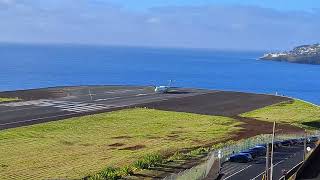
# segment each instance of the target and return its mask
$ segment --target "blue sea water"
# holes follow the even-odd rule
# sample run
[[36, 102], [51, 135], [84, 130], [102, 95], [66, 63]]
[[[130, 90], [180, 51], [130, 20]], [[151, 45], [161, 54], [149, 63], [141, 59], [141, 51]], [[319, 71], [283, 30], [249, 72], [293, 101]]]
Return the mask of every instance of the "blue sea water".
[[181, 49], [142, 48], [120, 47], [86, 46], [64, 45], [26, 45], [0, 44], [0, 91], [46, 87], [58, 86], [81, 85], [107, 85], [111, 84], [132, 85], [160, 85], [167, 84], [169, 80], [175, 80], [174, 86], [205, 88], [260, 93], [277, 93], [306, 100], [320, 105], [320, 83], [319, 79], [320, 75], [320, 66], [314, 65], [293, 64], [258, 60], [256, 59], [265, 52], [247, 52]]

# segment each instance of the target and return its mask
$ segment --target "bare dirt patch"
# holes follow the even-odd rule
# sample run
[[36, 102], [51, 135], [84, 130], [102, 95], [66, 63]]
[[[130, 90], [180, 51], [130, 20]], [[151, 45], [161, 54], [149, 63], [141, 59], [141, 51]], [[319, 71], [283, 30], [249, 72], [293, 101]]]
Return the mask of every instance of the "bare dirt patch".
[[63, 140], [59, 142], [62, 143], [60, 144], [71, 146], [75, 144], [75, 142], [72, 142]]
[[129, 136], [115, 136], [117, 137], [112, 137], [112, 139], [131, 139], [133, 137]]
[[122, 148], [118, 149], [121, 150], [129, 150], [133, 151], [145, 148], [147, 146], [143, 145], [136, 145], [134, 146]]
[[[244, 122], [245, 123], [239, 126], [243, 128], [244, 129], [237, 133], [237, 135], [232, 139], [234, 140], [238, 140], [247, 138], [262, 134], [272, 134], [273, 124], [272, 122], [261, 121], [256, 119], [250, 118], [246, 118], [238, 116], [233, 116], [233, 118], [242, 122]], [[300, 133], [304, 133], [304, 130], [298, 127], [293, 126], [288, 124], [284, 124], [278, 123], [277, 125], [276, 123], [277, 134], [283, 134]]]
[[122, 143], [116, 143], [108, 145], [110, 147], [120, 147], [126, 145]]
[[176, 134], [171, 134], [173, 135], [169, 135], [166, 137], [170, 140], [177, 140], [180, 136]]

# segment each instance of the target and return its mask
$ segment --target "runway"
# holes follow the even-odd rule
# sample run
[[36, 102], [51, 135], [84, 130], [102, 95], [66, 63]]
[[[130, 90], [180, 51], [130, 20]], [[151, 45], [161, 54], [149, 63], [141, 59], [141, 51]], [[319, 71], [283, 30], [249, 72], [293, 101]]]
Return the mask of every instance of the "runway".
[[[119, 86], [103, 86], [93, 87], [87, 86], [85, 87], [71, 87], [51, 89], [48, 90], [48, 99], [43, 98], [45, 90], [42, 90], [42, 96], [37, 99], [18, 102], [4, 103], [0, 103], [0, 130], [50, 121], [102, 112], [106, 112], [119, 109], [138, 106], [147, 103], [165, 101], [169, 99], [200, 95], [208, 92], [207, 90], [183, 89], [173, 89], [172, 93], [163, 94], [155, 93], [152, 87], [141, 87]], [[26, 91], [20, 92], [21, 96], [27, 99], [32, 99], [35, 97], [31, 91]], [[51, 92], [59, 92], [59, 96], [52, 96]], [[3, 94], [12, 94], [15, 92], [6, 92]], [[19, 96], [19, 93], [14, 94]]]

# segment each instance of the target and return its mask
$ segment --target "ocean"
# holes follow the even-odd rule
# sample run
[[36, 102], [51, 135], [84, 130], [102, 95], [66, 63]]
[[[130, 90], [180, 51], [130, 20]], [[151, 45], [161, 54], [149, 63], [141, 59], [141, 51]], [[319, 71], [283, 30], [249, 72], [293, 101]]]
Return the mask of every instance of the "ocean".
[[155, 48], [121, 47], [66, 45], [34, 45], [0, 44], [0, 60], [1, 64], [0, 79], [0, 91], [59, 86], [88, 85], [167, 85], [170, 79], [174, 81], [173, 85], [180, 87], [189, 87], [236, 91], [259, 93], [279, 94], [302, 99], [320, 105], [320, 66], [315, 65], [295, 64], [257, 60], [266, 52], [244, 51], [225, 51], [197, 49], [177, 49]]

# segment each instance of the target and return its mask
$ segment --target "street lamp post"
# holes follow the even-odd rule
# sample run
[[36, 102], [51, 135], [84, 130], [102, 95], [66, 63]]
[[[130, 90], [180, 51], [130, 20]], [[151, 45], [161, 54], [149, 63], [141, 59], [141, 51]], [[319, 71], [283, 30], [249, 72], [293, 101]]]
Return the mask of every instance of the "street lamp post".
[[274, 146], [275, 131], [276, 122], [274, 122], [273, 127], [272, 141], [271, 148], [271, 159], [270, 166], [271, 164], [270, 169], [270, 180], [273, 180], [273, 160]]

